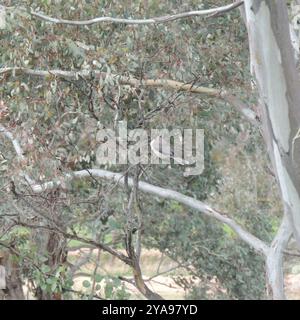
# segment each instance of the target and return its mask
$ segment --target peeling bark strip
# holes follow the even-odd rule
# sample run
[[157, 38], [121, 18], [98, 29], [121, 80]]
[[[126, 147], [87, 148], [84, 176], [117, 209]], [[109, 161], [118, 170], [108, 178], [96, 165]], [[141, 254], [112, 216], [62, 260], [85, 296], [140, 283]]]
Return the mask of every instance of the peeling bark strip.
[[246, 20], [248, 31], [251, 59], [252, 73], [256, 76], [264, 116], [262, 120], [267, 131], [265, 135], [267, 144], [270, 154], [270, 158], [274, 160], [275, 168], [284, 204], [287, 209], [296, 240], [300, 247], [300, 80], [296, 68], [296, 63], [289, 30], [289, 23], [287, 9], [285, 1], [279, 0], [245, 0]]

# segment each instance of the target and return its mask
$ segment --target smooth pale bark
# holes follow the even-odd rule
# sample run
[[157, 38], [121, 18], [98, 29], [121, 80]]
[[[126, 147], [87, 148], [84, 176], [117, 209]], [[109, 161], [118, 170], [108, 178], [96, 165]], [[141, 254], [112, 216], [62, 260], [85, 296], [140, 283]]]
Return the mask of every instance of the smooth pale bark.
[[133, 24], [137, 25], [154, 24], [166, 23], [168, 22], [191, 17], [204, 16], [210, 15], [212, 17], [220, 15], [230, 11], [236, 8], [241, 5], [244, 1], [236, 1], [236, 2], [225, 6], [211, 9], [203, 10], [191, 11], [182, 13], [174, 14], [146, 19], [128, 19], [124, 18], [104, 17], [100, 17], [88, 20], [79, 20], [79, 21], [56, 18], [51, 17], [37, 12], [31, 11], [31, 15], [36, 18], [52, 23], [64, 25], [81, 26], [85, 26], [92, 25], [98, 23], [114, 23]]
[[283, 262], [283, 253], [287, 245], [292, 234], [292, 231], [289, 220], [286, 214], [283, 219], [280, 227], [276, 235], [271, 244], [270, 249], [266, 257], [266, 268], [267, 278], [268, 292], [271, 297], [276, 300], [281, 300], [285, 299], [284, 281]]
[[4, 266], [0, 264], [0, 290], [2, 290], [6, 289], [6, 270]]
[[273, 161], [283, 200], [296, 239], [300, 248], [300, 82], [296, 67], [296, 61], [290, 35], [288, 14], [285, 1], [280, 0], [245, 0], [246, 23], [248, 30], [252, 72], [256, 79], [260, 97], [260, 104], [263, 109], [263, 123], [266, 129], [265, 137], [271, 160]]

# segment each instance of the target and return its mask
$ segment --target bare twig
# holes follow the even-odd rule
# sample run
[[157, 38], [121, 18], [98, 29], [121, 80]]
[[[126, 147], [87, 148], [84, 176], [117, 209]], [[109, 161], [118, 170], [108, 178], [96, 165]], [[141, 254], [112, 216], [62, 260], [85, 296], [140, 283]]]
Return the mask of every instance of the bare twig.
[[19, 159], [21, 160], [25, 160], [24, 153], [19, 143], [14, 137], [12, 133], [6, 128], [2, 125], [0, 123], [0, 133], [10, 140]]
[[[16, 153], [19, 162], [22, 162], [26, 160], [24, 154], [23, 150], [19, 142], [18, 141], [9, 130], [2, 125], [0, 123], [0, 134], [1, 134], [5, 137], [10, 140]], [[26, 173], [22, 172], [21, 171], [21, 175], [24, 176], [24, 177], [29, 184], [33, 184], [34, 182]]]

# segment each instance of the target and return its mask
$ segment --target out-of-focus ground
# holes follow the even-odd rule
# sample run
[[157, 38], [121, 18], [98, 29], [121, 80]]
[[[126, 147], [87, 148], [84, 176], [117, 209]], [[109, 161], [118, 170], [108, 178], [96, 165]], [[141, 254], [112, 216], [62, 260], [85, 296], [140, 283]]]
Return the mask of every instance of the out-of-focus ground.
[[300, 257], [288, 257], [285, 261], [285, 283], [287, 298], [289, 299], [296, 300], [300, 300]]
[[[188, 283], [192, 280], [192, 276], [184, 268], [176, 268], [177, 263], [155, 250], [143, 250], [141, 257], [141, 267], [145, 279], [153, 278], [151, 280], [146, 282], [150, 289], [158, 293], [166, 299], [185, 299], [187, 295], [186, 290], [177, 283], [178, 276], [179, 277]], [[300, 300], [300, 259], [292, 258], [287, 261], [285, 265], [285, 282], [287, 298], [292, 299]], [[102, 253], [100, 266], [97, 272], [104, 275], [120, 276], [131, 279], [131, 269], [117, 259], [109, 255], [103, 254]], [[134, 286], [129, 283], [125, 283], [126, 287], [131, 292], [131, 299], [143, 299], [143, 297]], [[87, 276], [80, 276], [75, 279], [74, 290], [82, 290], [82, 284], [84, 280], [90, 280]], [[208, 295], [213, 299], [214, 292], [220, 289], [216, 280], [212, 279]], [[83, 268], [82, 273], [93, 273], [94, 269], [94, 264], [90, 263]], [[77, 253], [72, 254], [77, 255]]]

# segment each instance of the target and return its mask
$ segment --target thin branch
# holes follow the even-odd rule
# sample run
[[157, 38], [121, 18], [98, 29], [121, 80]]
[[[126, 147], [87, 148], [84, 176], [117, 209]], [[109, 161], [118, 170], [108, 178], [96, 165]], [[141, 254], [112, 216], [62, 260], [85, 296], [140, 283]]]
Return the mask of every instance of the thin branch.
[[69, 275], [73, 278], [76, 271], [80, 269], [81, 267], [85, 265], [89, 262], [91, 258], [95, 247], [94, 246], [92, 250], [91, 248], [90, 251], [86, 253], [85, 253], [81, 256], [80, 257], [76, 263], [70, 265]]
[[[145, 182], [140, 181], [138, 186], [140, 191], [165, 199], [174, 200], [191, 208], [196, 210], [225, 224], [232, 228], [236, 232], [239, 237], [257, 251], [265, 255], [269, 252], [269, 248], [267, 244], [247, 231], [232, 219], [226, 215], [212, 208], [208, 205], [191, 197], [184, 195], [176, 191], [159, 187]], [[66, 180], [70, 181], [74, 179], [80, 179], [90, 177], [91, 173], [95, 177], [101, 178], [114, 181], [119, 184], [123, 185], [125, 184], [125, 180], [122, 174], [99, 169], [91, 169], [87, 170], [76, 171], [71, 174], [66, 174], [63, 178], [45, 183], [40, 185], [32, 185], [32, 190], [37, 193], [52, 189], [60, 185]], [[132, 188], [135, 182], [130, 177], [128, 180], [128, 186]]]
[[210, 15], [211, 17], [220, 15], [228, 12], [242, 5], [244, 1], [240, 1], [228, 5], [212, 9], [191, 11], [182, 13], [174, 14], [146, 19], [131, 19], [108, 17], [98, 17], [93, 19], [77, 21], [78, 20], [69, 20], [51, 17], [37, 12], [31, 11], [30, 14], [34, 17], [38, 18], [51, 23], [78, 26], [85, 26], [92, 25], [98, 23], [120, 23], [134, 25], [132, 24], [138, 25], [155, 24], [166, 23], [172, 21], [198, 16]]
[[[197, 200], [179, 193], [175, 191], [155, 186], [144, 182], [139, 182], [139, 189], [144, 192], [156, 195], [160, 197], [175, 200], [216, 219], [230, 226], [240, 237], [242, 239], [250, 245], [256, 250], [264, 254], [268, 251], [268, 246], [262, 241], [246, 231], [234, 221], [228, 217], [211, 208], [207, 205]], [[75, 172], [72, 174], [66, 174], [62, 180], [51, 181], [40, 185], [31, 182], [30, 184], [34, 193], [40, 193], [46, 190], [52, 189], [60, 185], [65, 180], [71, 180], [75, 178], [83, 178], [93, 176], [108, 179], [124, 185], [125, 180], [122, 174], [98, 169], [90, 169]], [[134, 184], [132, 179], [131, 178], [129, 184], [131, 188]], [[9, 138], [12, 140], [14, 136], [8, 134]], [[7, 131], [2, 128], [2, 132], [6, 133], [7, 137]], [[21, 152], [17, 147], [17, 154]], [[108, 248], [103, 248], [106, 252]]]
[[[99, 249], [108, 252], [133, 268], [133, 271], [136, 282], [136, 286], [144, 296], [150, 299], [162, 299], [162, 297], [149, 289], [146, 285], [142, 277], [140, 268], [134, 252], [132, 256], [128, 257], [106, 245], [95, 241], [91, 239], [85, 239], [80, 237], [75, 234], [69, 234], [57, 227], [41, 226], [37, 225], [33, 225], [25, 223], [26, 222], [17, 221], [16, 224], [26, 227], [34, 229], [44, 229], [61, 234], [66, 238], [80, 241], [88, 244], [93, 245]], [[19, 146], [17, 142], [14, 139], [12, 134], [8, 131], [3, 128], [3, 133], [11, 140], [15, 142], [14, 145]], [[36, 185], [34, 181], [30, 180], [29, 183], [31, 187]], [[89, 176], [90, 177], [94, 178], [90, 171], [86, 170]], [[17, 148], [16, 153], [22, 152], [21, 147]], [[23, 199], [28, 205], [32, 207], [30, 203]], [[41, 215], [46, 218], [43, 214]]]
[[129, 279], [125, 277], [121, 276], [117, 277], [122, 281], [126, 282], [134, 286], [135, 287], [136, 287], [134, 279]]
[[19, 73], [26, 74], [31, 76], [46, 77], [52, 77], [65, 78], [71, 80], [78, 80], [81, 78], [89, 78], [92, 76], [96, 78], [107, 78], [108, 76], [123, 85], [128, 85], [136, 87], [144, 86], [149, 87], [158, 87], [174, 89], [179, 91], [183, 91], [195, 93], [206, 94], [217, 97], [221, 95], [221, 90], [211, 88], [194, 86], [193, 84], [188, 84], [172, 80], [164, 79], [138, 79], [130, 77], [113, 74], [109, 74], [105, 72], [97, 70], [68, 71], [60, 70], [37, 70], [28, 68], [18, 67], [7, 67], [3, 68], [0, 68], [0, 74], [12, 73], [14, 75]]
[[164, 275], [181, 268], [186, 268], [184, 267], [186, 266], [179, 264], [175, 266], [170, 268], [169, 269], [164, 271], [158, 272], [154, 275], [150, 277], [146, 280], [144, 281], [149, 282], [158, 277]]
[[[130, 180], [132, 180], [131, 192], [129, 192], [128, 204], [126, 212], [127, 223], [126, 238], [126, 249], [128, 256], [132, 262], [132, 267], [134, 278], [134, 283], [136, 287], [147, 299], [152, 300], [163, 300], [163, 298], [158, 294], [150, 289], [146, 284], [143, 277], [139, 260], [139, 256], [137, 254], [133, 245], [133, 235], [132, 228], [133, 216], [132, 207], [136, 198], [136, 193], [138, 189], [138, 177], [139, 173], [138, 169], [135, 173], [135, 178]], [[125, 188], [129, 190], [129, 183], [128, 185], [129, 179], [127, 174], [123, 179]]]
[[10, 140], [19, 159], [20, 160], [22, 161], [25, 160], [24, 153], [19, 143], [14, 137], [12, 133], [6, 128], [2, 125], [0, 123], [0, 133], [8, 139]]
[[[208, 16], [208, 18], [213, 18], [221, 16], [230, 11], [231, 11], [236, 8], [240, 7], [244, 2], [245, 1], [236, 1], [233, 5], [232, 3], [232, 7], [227, 9], [227, 10], [225, 9], [221, 11], [216, 12]], [[235, 7], [234, 5], [235, 3]]]
[[91, 245], [97, 248], [107, 252], [116, 257], [127, 265], [132, 266], [132, 261], [126, 256], [122, 253], [117, 251], [110, 247], [105, 244], [96, 241], [92, 239], [89, 239], [81, 237], [75, 234], [72, 234], [65, 232], [59, 228], [55, 227], [46, 226], [29, 224], [24, 222], [19, 221], [15, 221], [17, 225], [22, 226], [33, 229], [42, 229], [47, 230], [63, 235], [66, 239], [73, 240], [77, 240], [77, 241]]
[[92, 282], [90, 297], [94, 296], [95, 292], [96, 284], [96, 278], [95, 278], [97, 274], [100, 262], [100, 257], [101, 253], [100, 249], [98, 249], [97, 258], [95, 263], [95, 267], [93, 272], [92, 279], [93, 279]]
[[287, 250], [285, 250], [282, 252], [286, 255], [297, 257], [300, 257], [300, 252], [296, 252]]
[[242, 114], [245, 119], [246, 119], [255, 126], [259, 127], [260, 123], [258, 117], [255, 112], [251, 109], [242, 101], [234, 95], [229, 93], [226, 91], [222, 91], [220, 97], [221, 98], [225, 101], [231, 105], [238, 111]]
[[91, 245], [84, 244], [84, 245], [73, 246], [71, 247], [66, 248], [66, 251], [69, 252], [79, 251], [83, 249], [96, 249], [95, 246]]
[[3, 74], [10, 73], [14, 75], [19, 74], [26, 74], [32, 76], [52, 78], [51, 77], [63, 78], [70, 80], [78, 80], [81, 78], [89, 78], [93, 76], [95, 78], [105, 78], [109, 77], [117, 82], [121, 85], [129, 85], [136, 88], [141, 87], [152, 87], [168, 89], [184, 92], [199, 94], [203, 94], [211, 97], [221, 99], [230, 104], [248, 120], [254, 125], [258, 125], [257, 116], [255, 112], [239, 99], [235, 96], [222, 89], [218, 89], [199, 86], [194, 85], [194, 83], [185, 83], [169, 79], [137, 79], [132, 77], [113, 74], [108, 74], [102, 71], [96, 70], [69, 71], [59, 70], [38, 70], [20, 67], [6, 67], [4, 68], [0, 68], [0, 75]]
[[[20, 144], [17, 139], [15, 139], [12, 133], [6, 128], [2, 125], [0, 123], [0, 133], [5, 137], [10, 140], [17, 155], [18, 159], [19, 162], [23, 162], [27, 159], [24, 157], [24, 153], [22, 148]], [[22, 172], [21, 171], [21, 175], [24, 176], [24, 177], [29, 184], [33, 184], [34, 182], [28, 175]]]

